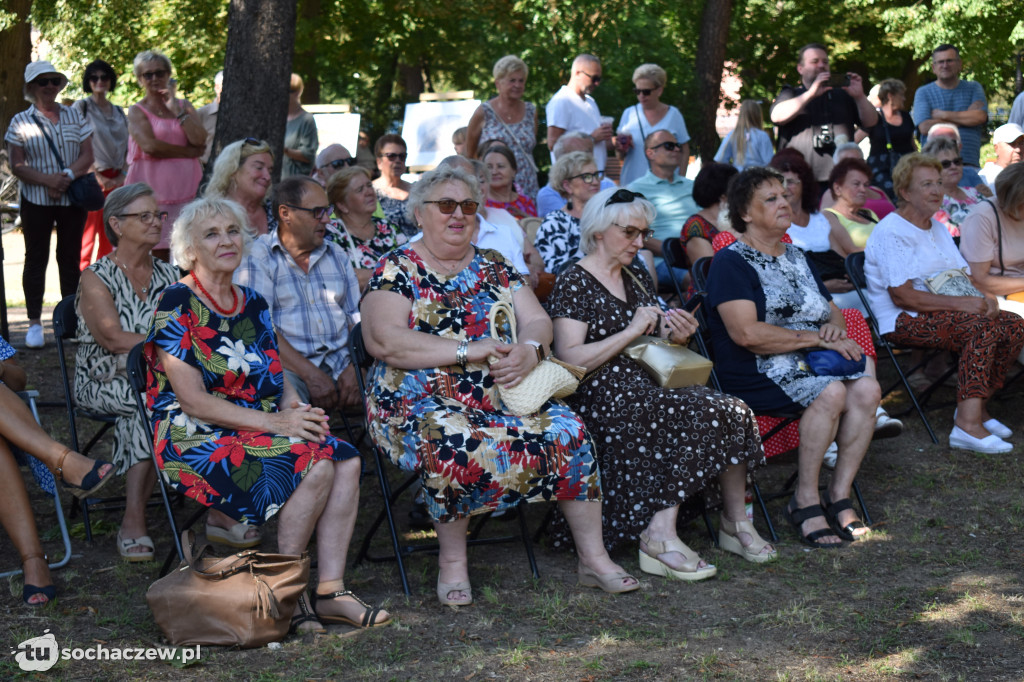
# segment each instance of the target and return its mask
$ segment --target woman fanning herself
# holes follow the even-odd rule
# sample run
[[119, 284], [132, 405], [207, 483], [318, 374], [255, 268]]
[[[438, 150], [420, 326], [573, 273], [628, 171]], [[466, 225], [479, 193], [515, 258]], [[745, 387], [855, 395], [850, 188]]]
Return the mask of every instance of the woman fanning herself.
[[172, 487], [240, 524], [259, 526], [278, 514], [278, 551], [295, 556], [305, 551], [315, 530], [317, 537], [318, 585], [314, 595], [315, 616], [304, 594], [294, 608], [292, 630], [323, 632], [320, 623], [346, 623], [369, 628], [391, 622], [387, 612], [367, 606], [343, 586], [346, 555], [358, 508], [360, 463], [356, 448], [330, 435], [324, 410], [299, 403], [294, 389], [284, 377], [267, 301], [253, 290], [231, 284], [251, 235], [240, 207], [232, 201], [212, 197], [194, 202], [184, 209], [171, 234], [176, 261], [192, 272], [181, 281], [167, 288], [159, 302], [144, 350], [150, 370], [147, 395], [155, 434], [157, 462]]
[[220, 197], [230, 199], [241, 205], [246, 211], [249, 226], [258, 234], [265, 234], [277, 228], [277, 217], [273, 215], [272, 205], [267, 196], [271, 186], [274, 156], [267, 142], [251, 138], [231, 143], [224, 147], [214, 163], [210, 180], [204, 192], [204, 197]]
[[[799, 422], [798, 483], [786, 514], [806, 545], [831, 549], [869, 532], [857, 516], [849, 499], [852, 484], [871, 439], [881, 392], [876, 380], [853, 368], [830, 375], [814, 374], [805, 363], [805, 349], [830, 349], [846, 360], [862, 360], [861, 348], [847, 336], [844, 317], [798, 248], [781, 241], [791, 221], [791, 209], [785, 198], [781, 175], [772, 168], [750, 168], [740, 173], [731, 183], [728, 198], [731, 224], [740, 232], [740, 240], [716, 254], [708, 278], [709, 325], [716, 354], [716, 367], [723, 390], [744, 400], [757, 412], [803, 412]], [[834, 439], [838, 445], [838, 460], [823, 500], [818, 494], [819, 476], [825, 451]]]
[[[596, 194], [584, 211], [581, 228], [584, 257], [561, 273], [547, 306], [554, 319], [555, 352], [562, 360], [589, 368], [593, 373], [567, 401], [582, 418], [597, 443], [608, 444], [596, 450], [607, 498], [603, 510], [604, 541], [611, 548], [639, 541], [640, 568], [647, 573], [683, 580], [701, 580], [717, 572], [679, 539], [677, 532], [681, 505], [697, 499], [717, 481], [724, 499], [720, 536], [721, 547], [756, 563], [776, 558], [775, 548], [763, 541], [745, 515], [744, 500], [746, 472], [764, 462], [753, 414], [741, 401], [701, 386], [673, 389], [663, 388], [634, 360], [620, 353], [642, 334], [652, 334], [685, 345], [698, 325], [688, 311], [661, 310], [647, 269], [633, 264], [655, 215], [654, 205], [627, 189], [609, 189]], [[688, 505], [688, 514], [699, 514], [701, 509]]]
[[[475, 231], [474, 214], [484, 198], [475, 178], [462, 170], [444, 166], [427, 174], [414, 186], [409, 207], [423, 231], [422, 239], [391, 251], [377, 268], [361, 307], [366, 348], [377, 360], [369, 374], [368, 416], [372, 438], [400, 468], [419, 472], [440, 545], [437, 597], [443, 605], [469, 605], [472, 600], [465, 540], [470, 516], [529, 502], [556, 499], [572, 529], [579, 557], [579, 584], [613, 592], [635, 591], [640, 583], [610, 559], [601, 539], [600, 480], [592, 443], [581, 421], [562, 403], [552, 399], [531, 416], [504, 414], [497, 384], [516, 386], [539, 362], [551, 342], [551, 321], [521, 277], [496, 251], [479, 251], [470, 243]], [[510, 304], [515, 312], [519, 343], [510, 345], [494, 340], [488, 318], [492, 306], [499, 301]], [[507, 336], [510, 330], [504, 322], [498, 332]]]

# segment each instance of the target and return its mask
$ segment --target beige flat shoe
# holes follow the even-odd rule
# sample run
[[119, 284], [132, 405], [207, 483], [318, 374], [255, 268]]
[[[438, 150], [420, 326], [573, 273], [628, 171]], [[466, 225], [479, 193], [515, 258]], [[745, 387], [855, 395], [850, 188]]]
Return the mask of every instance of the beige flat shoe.
[[[778, 557], [778, 552], [773, 548], [769, 553], [763, 553], [764, 548], [771, 545], [761, 538], [751, 522], [747, 520], [737, 522], [733, 522], [725, 518], [724, 514], [720, 516], [719, 545], [721, 549], [738, 555], [750, 562], [761, 563], [772, 561]], [[750, 545], [744, 547], [738, 537], [739, 533], [746, 533], [752, 537]]]
[[[229, 530], [206, 523], [206, 537], [208, 542], [227, 546], [238, 549], [246, 549], [259, 545], [262, 540], [262, 535], [258, 527], [241, 523], [236, 523]], [[257, 532], [256, 536], [248, 538], [244, 537], [251, 528], [256, 528]]]
[[[578, 582], [580, 586], [597, 588], [607, 593], [616, 594], [634, 591], [640, 588], [640, 583], [635, 577], [625, 572], [618, 572], [603, 574], [598, 574], [591, 569], [582, 566], [578, 572]], [[624, 579], [631, 579], [635, 582], [630, 585], [622, 585]]]
[[[699, 568], [700, 556], [681, 541], [677, 539], [661, 542], [652, 542], [646, 532], [641, 534], [640, 540], [642, 545], [646, 546], [648, 550], [640, 549], [639, 554], [639, 561], [641, 570], [649, 574], [686, 581], [697, 581], [707, 579], [715, 576], [717, 572], [715, 565], [707, 564], [704, 568]], [[682, 570], [672, 568], [656, 557], [669, 552], [678, 552], [686, 559]]]
[[[461, 581], [454, 583], [445, 583], [438, 579], [437, 586], [437, 596], [439, 601], [442, 605], [457, 606], [466, 606], [471, 605], [473, 601], [471, 585], [469, 581]], [[448, 594], [453, 591], [460, 591], [466, 593], [467, 598], [460, 600], [449, 599]]]
[[[137, 538], [122, 538], [120, 530], [117, 535], [117, 542], [119, 554], [125, 560], [132, 563], [153, 561], [155, 552], [155, 546], [151, 538], [147, 535], [141, 536]], [[135, 547], [143, 547], [146, 551], [138, 552], [134, 552], [128, 551]]]

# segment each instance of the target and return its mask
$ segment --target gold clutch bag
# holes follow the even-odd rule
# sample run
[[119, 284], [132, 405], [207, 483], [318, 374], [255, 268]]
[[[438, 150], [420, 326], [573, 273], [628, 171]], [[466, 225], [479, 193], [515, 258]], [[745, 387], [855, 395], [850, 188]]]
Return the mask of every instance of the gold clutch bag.
[[713, 364], [710, 360], [683, 346], [658, 337], [643, 335], [631, 342], [621, 353], [637, 361], [663, 388], [679, 388], [694, 385], [704, 385], [708, 380]]

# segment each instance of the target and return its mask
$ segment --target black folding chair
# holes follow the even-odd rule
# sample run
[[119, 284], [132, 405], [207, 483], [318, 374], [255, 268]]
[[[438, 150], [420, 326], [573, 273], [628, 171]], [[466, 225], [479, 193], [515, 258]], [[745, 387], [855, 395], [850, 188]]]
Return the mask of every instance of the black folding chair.
[[[357, 564], [364, 560], [372, 562], [396, 561], [405, 596], [411, 595], [403, 557], [418, 552], [438, 552], [439, 544], [403, 544], [400, 539], [392, 508], [400, 495], [420, 480], [416, 473], [409, 476], [397, 487], [392, 490], [385, 467], [386, 457], [374, 443], [371, 448], [374, 458], [383, 499], [383, 508], [371, 525], [365, 536], [355, 562]], [[525, 509], [522, 501], [516, 509], [520, 535], [489, 538], [478, 537], [490, 515], [483, 516], [470, 533], [466, 544], [471, 546], [504, 543], [521, 540], [524, 545], [532, 575], [536, 580], [540, 577], [525, 517]], [[366, 351], [361, 331], [361, 324], [357, 324], [350, 332], [349, 339], [350, 358], [359, 370], [369, 369], [375, 359]], [[377, 531], [386, 519], [390, 533], [393, 555], [375, 556], [370, 554], [370, 545]], [[359, 387], [365, 405], [367, 391], [366, 382], [361, 371], [356, 371]]]
[[[857, 252], [848, 255], [845, 261], [846, 270], [851, 281], [868, 314], [868, 321], [877, 347], [884, 349], [897, 373], [899, 379], [883, 390], [883, 397], [889, 394], [896, 388], [902, 384], [913, 405], [921, 419], [933, 443], [939, 442], [926, 416], [923, 406], [932, 393], [955, 369], [950, 369], [941, 377], [932, 383], [919, 397], [908, 380], [908, 376], [928, 363], [931, 358], [943, 351], [893, 344], [880, 333], [875, 313], [871, 309], [867, 295], [867, 283], [864, 271], [865, 252]], [[927, 351], [923, 359], [908, 370], [904, 370], [897, 359], [896, 351], [901, 349]], [[904, 412], [909, 412], [909, 408]]]
[[[179, 528], [171, 504], [170, 494], [176, 494], [168, 491], [169, 482], [165, 482], [165, 475], [162, 469], [158, 468], [157, 479], [160, 494], [174, 540], [174, 549], [169, 552], [160, 572], [161, 576], [167, 573], [176, 554], [180, 562], [185, 560], [181, 543], [181, 532], [189, 529], [209, 510], [205, 507], [201, 507]], [[139, 343], [130, 350], [127, 361], [127, 374], [135, 399], [138, 415], [148, 432], [153, 430], [145, 402], [145, 395], [147, 387], [147, 367], [143, 352], [144, 343]], [[153, 456], [153, 440], [148, 440], [150, 451]]]
[[687, 298], [682, 288], [682, 282], [678, 282], [674, 268], [686, 269], [690, 267], [689, 259], [686, 254], [680, 239], [674, 237], [663, 240], [662, 245], [662, 257], [668, 269], [673, 288], [680, 302], [684, 302]]

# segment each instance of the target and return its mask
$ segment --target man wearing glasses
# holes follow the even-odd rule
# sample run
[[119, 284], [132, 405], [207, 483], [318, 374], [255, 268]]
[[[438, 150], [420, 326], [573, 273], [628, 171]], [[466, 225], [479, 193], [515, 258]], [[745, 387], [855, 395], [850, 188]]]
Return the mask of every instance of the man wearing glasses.
[[326, 147], [317, 156], [312, 176], [322, 187], [326, 187], [327, 182], [333, 174], [342, 169], [356, 164], [356, 160], [345, 147], [339, 144], [331, 144]]
[[[687, 218], [700, 210], [693, 199], [693, 182], [678, 173], [683, 147], [673, 133], [667, 130], [659, 130], [649, 134], [644, 142], [649, 169], [645, 175], [631, 183], [628, 189], [643, 196], [657, 208], [656, 218], [649, 226], [654, 236], [645, 240], [644, 247], [654, 254], [659, 289], [672, 290], [668, 268], [662, 257], [662, 241], [668, 238], [680, 236], [681, 229]], [[674, 268], [676, 280], [680, 282], [687, 273], [686, 269]]]
[[980, 153], [981, 139], [988, 117], [987, 99], [979, 82], [960, 80], [963, 65], [957, 48], [950, 44], [942, 44], [933, 50], [931, 67], [938, 80], [921, 87], [916, 91], [912, 111], [912, 118], [922, 136], [922, 147], [926, 142], [931, 128], [938, 123], [950, 123], [958, 125], [964, 164], [977, 169], [980, 165]]
[[612, 149], [613, 140], [612, 117], [601, 117], [598, 106], [590, 94], [601, 82], [602, 70], [600, 60], [593, 55], [583, 54], [576, 57], [572, 64], [572, 74], [568, 83], [561, 88], [549, 101], [546, 106], [547, 142], [549, 149], [553, 150], [558, 139], [568, 131], [581, 131], [590, 134], [595, 142], [593, 153], [598, 170], [604, 171], [606, 163], [608, 150]]
[[349, 330], [358, 320], [359, 287], [357, 279], [342, 248], [324, 238], [331, 210], [326, 193], [315, 180], [307, 176], [291, 176], [281, 181], [274, 189], [273, 210], [280, 220], [277, 230], [257, 238], [234, 276], [235, 283], [253, 288], [267, 299], [273, 324], [277, 332], [283, 370], [303, 401], [329, 411], [360, 404], [355, 372], [347, 348]]

